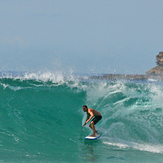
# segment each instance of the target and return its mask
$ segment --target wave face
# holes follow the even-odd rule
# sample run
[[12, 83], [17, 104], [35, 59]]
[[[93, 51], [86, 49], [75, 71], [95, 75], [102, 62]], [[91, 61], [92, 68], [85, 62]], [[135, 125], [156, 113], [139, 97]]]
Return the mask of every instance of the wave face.
[[[35, 162], [81, 162], [85, 161], [88, 162], [99, 161], [108, 162], [109, 160], [113, 162], [122, 161], [131, 162], [131, 160], [139, 161], [139, 159], [147, 161], [145, 156], [149, 156], [148, 162], [153, 161], [150, 157], [157, 154], [158, 162], [162, 160], [163, 146], [163, 115], [162, 111], [163, 105], [163, 87], [162, 83], [146, 81], [142, 82], [134, 81], [112, 81], [92, 80], [86, 77], [76, 77], [74, 76], [64, 77], [60, 74], [44, 74], [26, 74], [22, 76], [11, 77], [2, 76], [0, 79], [0, 100], [1, 104], [0, 113], [1, 118], [0, 123], [0, 145], [1, 155], [0, 160], [6, 162], [32, 161]], [[82, 110], [84, 104], [101, 112], [103, 118], [96, 126], [97, 130], [101, 133], [101, 138], [95, 141], [87, 141], [83, 138], [92, 132], [88, 126], [82, 128], [82, 123], [84, 123], [86, 116]], [[130, 159], [123, 153], [124, 151], [130, 153]], [[138, 158], [135, 153], [143, 156]]]

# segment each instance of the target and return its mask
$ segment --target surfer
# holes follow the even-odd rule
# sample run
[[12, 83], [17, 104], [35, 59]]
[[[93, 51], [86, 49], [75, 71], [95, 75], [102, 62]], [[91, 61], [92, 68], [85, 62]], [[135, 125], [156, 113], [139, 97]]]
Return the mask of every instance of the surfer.
[[96, 109], [88, 108], [85, 104], [83, 107], [83, 111], [87, 113], [87, 117], [86, 121], [83, 126], [85, 126], [92, 118], [92, 120], [89, 126], [93, 131], [93, 134], [89, 136], [96, 137], [95, 133], [97, 133], [96, 129], [95, 131], [95, 124], [102, 119], [102, 117], [101, 113], [95, 110]]

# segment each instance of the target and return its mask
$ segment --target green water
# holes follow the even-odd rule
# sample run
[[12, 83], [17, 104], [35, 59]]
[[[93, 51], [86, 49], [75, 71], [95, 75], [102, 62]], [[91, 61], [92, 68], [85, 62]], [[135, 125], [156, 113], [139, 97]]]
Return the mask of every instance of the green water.
[[[149, 162], [162, 162], [163, 158], [163, 138], [162, 111], [163, 87], [161, 83], [156, 82], [118, 81], [104, 81], [76, 78], [67, 79], [61, 78], [53, 80], [48, 78], [45, 80], [38, 78], [30, 78], [24, 77], [15, 78], [0, 78], [0, 120], [0, 162]], [[96, 125], [97, 130], [101, 133], [101, 137], [95, 141], [84, 140], [84, 137], [92, 133], [88, 126], [82, 127], [86, 117], [81, 109], [84, 104], [99, 111], [104, 118]]]

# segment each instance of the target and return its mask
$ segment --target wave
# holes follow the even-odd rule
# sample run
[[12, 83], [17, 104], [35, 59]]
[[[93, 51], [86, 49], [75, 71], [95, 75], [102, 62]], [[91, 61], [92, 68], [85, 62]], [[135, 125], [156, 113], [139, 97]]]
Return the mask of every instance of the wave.
[[90, 132], [89, 127], [82, 128], [82, 123], [84, 123], [86, 117], [81, 109], [84, 104], [101, 112], [103, 118], [96, 126], [98, 130], [102, 135], [100, 139], [103, 144], [110, 146], [116, 146], [120, 148], [131, 148], [143, 151], [147, 151], [157, 153], [163, 153], [163, 137], [162, 110], [163, 88], [162, 83], [151, 82], [121, 81], [92, 80], [87, 76], [80, 76], [56, 74], [49, 73], [41, 74], [30, 74], [26, 74], [13, 77], [0, 77], [0, 100], [1, 104], [0, 113], [1, 117], [0, 126], [1, 126], [0, 131], [1, 137], [0, 142], [1, 150], [5, 157], [9, 151], [13, 158], [14, 155], [33, 156], [50, 156], [54, 155], [54, 148], [58, 157], [61, 155], [63, 148], [66, 150], [71, 149], [71, 153], [79, 150], [78, 146], [86, 135]]

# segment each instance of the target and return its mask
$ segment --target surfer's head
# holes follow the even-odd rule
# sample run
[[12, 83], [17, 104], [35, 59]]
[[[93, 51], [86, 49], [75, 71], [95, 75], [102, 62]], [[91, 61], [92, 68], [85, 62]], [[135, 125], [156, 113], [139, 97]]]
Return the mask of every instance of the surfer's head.
[[83, 111], [86, 112], [88, 111], [88, 109], [87, 105], [83, 105]]

